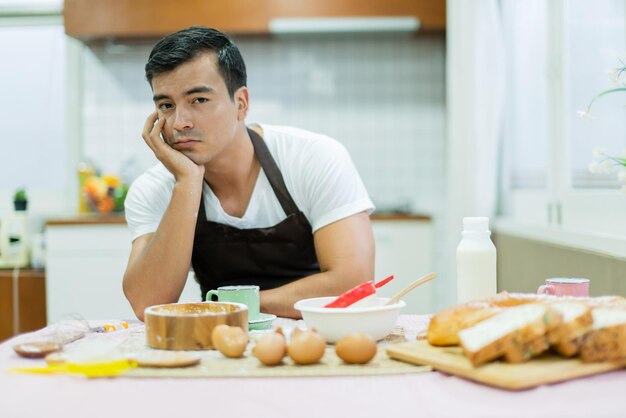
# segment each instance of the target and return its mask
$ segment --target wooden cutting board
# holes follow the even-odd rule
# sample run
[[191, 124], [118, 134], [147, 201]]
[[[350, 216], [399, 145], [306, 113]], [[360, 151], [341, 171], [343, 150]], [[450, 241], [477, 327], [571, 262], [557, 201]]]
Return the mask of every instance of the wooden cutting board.
[[497, 361], [474, 368], [463, 354], [460, 347], [433, 347], [425, 340], [403, 343], [388, 346], [386, 350], [391, 358], [419, 365], [430, 365], [434, 369], [497, 387], [513, 390], [527, 389], [544, 384], [559, 382], [622, 368], [623, 364], [613, 363], [584, 363], [578, 359], [569, 359], [552, 355], [545, 355], [522, 364], [511, 364]]

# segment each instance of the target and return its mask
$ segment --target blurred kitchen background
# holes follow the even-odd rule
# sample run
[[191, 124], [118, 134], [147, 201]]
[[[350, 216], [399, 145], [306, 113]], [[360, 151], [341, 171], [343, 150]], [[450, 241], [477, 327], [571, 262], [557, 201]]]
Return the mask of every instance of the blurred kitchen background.
[[[157, 161], [139, 136], [146, 117], [154, 108], [143, 68], [154, 42], [166, 34], [192, 24], [213, 26], [231, 34], [247, 62], [251, 100], [250, 122], [290, 125], [330, 135], [346, 145], [378, 209], [372, 217], [377, 247], [377, 279], [396, 274], [396, 280], [384, 288], [390, 295], [423, 274], [436, 270], [439, 278], [407, 296], [407, 313], [430, 313], [456, 301], [455, 250], [465, 216], [488, 216], [498, 252], [498, 290], [532, 292], [547, 277], [589, 277], [592, 294], [626, 294], [626, 174], [618, 178], [619, 167], [601, 165], [590, 174], [588, 164], [602, 157], [595, 147], [614, 157], [626, 156], [625, 92], [606, 95], [594, 103], [590, 117], [578, 117], [597, 93], [625, 85], [626, 75], [606, 71], [623, 66], [626, 59], [626, 0], [527, 0], [405, 0], [362, 2], [354, 0], [283, 1], [119, 0], [0, 0], [1, 91], [5, 93], [0, 118], [3, 129], [0, 154], [0, 339], [75, 315], [91, 319], [132, 318], [120, 284], [131, 244], [120, 207], [126, 185]], [[14, 194], [23, 187], [28, 197], [27, 211], [14, 211]], [[199, 299], [199, 292], [191, 276], [182, 299]]]

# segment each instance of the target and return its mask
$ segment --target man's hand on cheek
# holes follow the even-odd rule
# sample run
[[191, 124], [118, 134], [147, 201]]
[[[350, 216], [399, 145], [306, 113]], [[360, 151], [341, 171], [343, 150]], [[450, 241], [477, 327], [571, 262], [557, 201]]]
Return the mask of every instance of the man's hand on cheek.
[[204, 173], [204, 166], [197, 164], [184, 154], [176, 150], [171, 147], [171, 138], [165, 138], [165, 134], [163, 130], [165, 123], [165, 117], [161, 116], [156, 111], [149, 115], [146, 120], [142, 134], [143, 139], [153, 152], [157, 158], [175, 177], [177, 181], [188, 179], [193, 180], [202, 180]]

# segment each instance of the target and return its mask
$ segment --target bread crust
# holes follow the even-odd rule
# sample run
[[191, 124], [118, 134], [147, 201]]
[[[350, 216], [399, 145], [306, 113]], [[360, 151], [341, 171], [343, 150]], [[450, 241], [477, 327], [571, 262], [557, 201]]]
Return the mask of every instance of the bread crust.
[[431, 345], [440, 346], [459, 345], [458, 333], [462, 330], [470, 327], [503, 311], [502, 307], [492, 306], [485, 302], [475, 302], [473, 303], [465, 304], [461, 310], [456, 307], [445, 310], [433, 316], [429, 324], [427, 332], [427, 339]]
[[615, 361], [626, 361], [626, 323], [618, 325], [590, 331], [584, 336], [581, 351], [581, 357], [584, 362]]
[[570, 340], [566, 340], [560, 341], [556, 343], [552, 346], [555, 351], [559, 354], [565, 357], [573, 357], [577, 355], [580, 351], [582, 345], [583, 339], [583, 335], [578, 337]]
[[550, 346], [548, 339], [544, 334], [535, 338], [526, 343], [522, 344], [511, 345], [505, 352], [505, 360], [510, 363], [523, 363], [540, 354], [548, 350]]

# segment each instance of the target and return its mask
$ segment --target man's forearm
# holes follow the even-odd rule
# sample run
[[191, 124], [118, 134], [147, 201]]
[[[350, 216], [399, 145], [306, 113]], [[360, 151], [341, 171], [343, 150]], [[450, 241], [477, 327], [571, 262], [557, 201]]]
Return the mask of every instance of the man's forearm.
[[147, 307], [155, 304], [176, 302], [180, 296], [186, 280], [191, 262], [195, 229], [202, 191], [202, 179], [198, 180], [194, 179], [186, 182], [178, 182], [174, 187], [170, 203], [157, 230], [144, 245], [138, 248], [133, 248], [124, 280], [124, 291], [138, 318], [143, 320], [143, 310]]
[[292, 307], [299, 300], [308, 298], [339, 295], [345, 291], [361, 283], [372, 279], [366, 271], [360, 272], [342, 273], [330, 271], [326, 271], [294, 281], [278, 288], [261, 291], [261, 311], [267, 313], [272, 313], [281, 317], [300, 318], [301, 313]]

